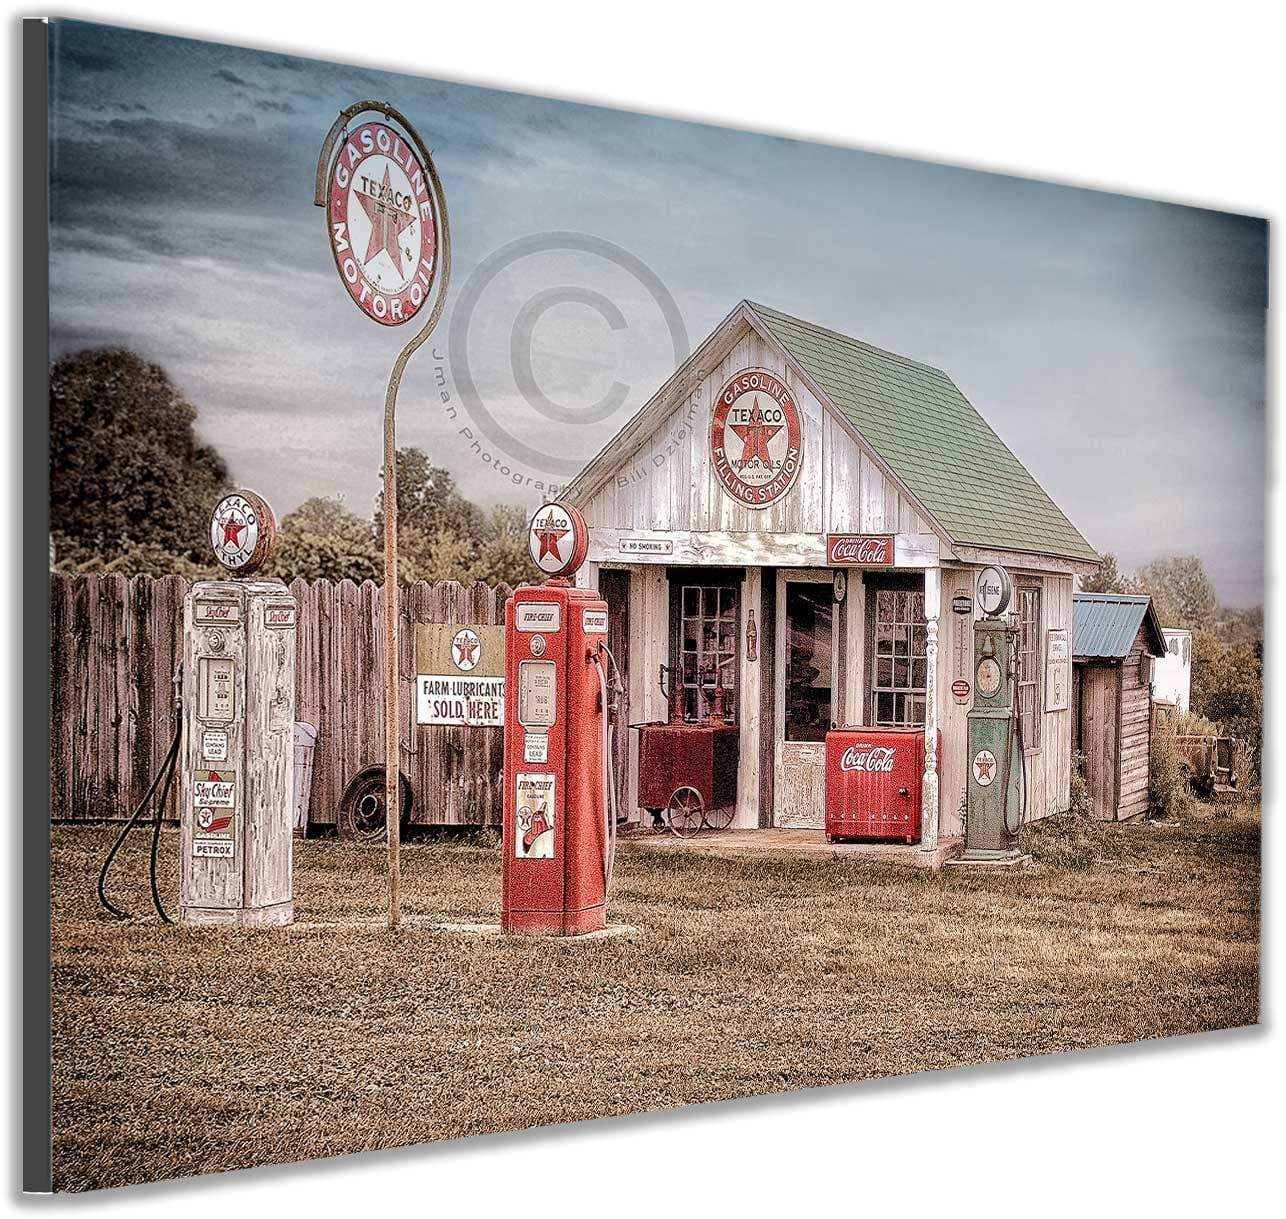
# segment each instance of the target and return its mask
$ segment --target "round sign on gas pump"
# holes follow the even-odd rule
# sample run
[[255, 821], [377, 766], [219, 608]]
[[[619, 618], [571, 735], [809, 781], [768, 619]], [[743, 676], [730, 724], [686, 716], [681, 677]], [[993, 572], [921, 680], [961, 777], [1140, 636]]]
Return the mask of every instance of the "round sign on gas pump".
[[554, 500], [543, 505], [534, 513], [529, 526], [529, 549], [532, 560], [548, 578], [565, 578], [572, 576], [584, 562], [588, 548], [588, 527], [583, 516], [576, 507]]
[[998, 617], [1006, 611], [1010, 603], [1012, 595], [1012, 581], [1008, 573], [1004, 568], [990, 564], [979, 571], [976, 584], [978, 607], [986, 617]]
[[275, 519], [270, 507], [264, 499], [248, 489], [240, 489], [223, 497], [214, 508], [210, 522], [210, 540], [215, 557], [222, 566], [237, 575], [246, 576], [255, 572], [265, 563], [273, 547], [276, 531]]

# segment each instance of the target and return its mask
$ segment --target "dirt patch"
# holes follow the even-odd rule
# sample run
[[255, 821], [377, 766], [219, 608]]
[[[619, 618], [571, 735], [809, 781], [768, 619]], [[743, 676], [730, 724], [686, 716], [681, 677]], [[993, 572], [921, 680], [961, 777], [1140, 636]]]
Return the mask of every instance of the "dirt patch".
[[[727, 858], [623, 843], [611, 914], [644, 934], [579, 945], [449, 935], [424, 925], [397, 934], [371, 927], [288, 931], [166, 928], [151, 920], [122, 926], [100, 914], [93, 895], [94, 873], [112, 834], [97, 828], [55, 827], [53, 860], [54, 1168], [57, 1189], [82, 1189], [420, 1142], [1247, 1024], [1258, 1020], [1259, 812], [1239, 809], [1174, 825], [1116, 825], [1084, 860], [1085, 844], [1042, 853], [1039, 867], [1003, 873], [921, 872], [873, 859], [764, 853]], [[500, 855], [493, 846], [426, 843], [405, 848], [404, 908], [442, 923], [498, 918]], [[328, 840], [295, 844], [296, 910], [301, 922], [377, 919], [382, 911], [383, 852]], [[146, 845], [131, 846], [114, 892], [146, 911]], [[165, 834], [163, 892], [175, 902], [177, 837]]]

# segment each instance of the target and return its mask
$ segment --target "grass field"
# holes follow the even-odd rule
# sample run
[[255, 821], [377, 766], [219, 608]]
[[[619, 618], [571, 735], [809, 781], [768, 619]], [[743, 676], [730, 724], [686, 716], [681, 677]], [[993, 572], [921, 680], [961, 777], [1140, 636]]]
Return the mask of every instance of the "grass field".
[[[255, 931], [167, 928], [152, 920], [120, 925], [100, 914], [93, 893], [95, 871], [112, 834], [103, 828], [55, 827], [53, 860], [54, 1174], [57, 1189], [83, 1189], [426, 1141], [1241, 1025], [1258, 1019], [1259, 810], [1202, 809], [1179, 825], [1057, 826], [1032, 836], [1039, 867], [995, 873], [924, 872], [858, 859], [766, 854], [741, 859], [658, 851], [639, 839], [622, 844], [611, 916], [641, 926], [643, 937], [583, 943], [465, 938], [429, 930], [335, 929]], [[405, 909], [451, 921], [497, 917], [500, 861], [496, 847], [419, 843], [404, 850]], [[301, 922], [375, 918], [382, 912], [382, 853], [335, 841], [296, 843], [296, 911]], [[137, 911], [147, 910], [145, 834], [136, 836], [112, 892]], [[164, 893], [175, 902], [177, 836], [166, 833]]]

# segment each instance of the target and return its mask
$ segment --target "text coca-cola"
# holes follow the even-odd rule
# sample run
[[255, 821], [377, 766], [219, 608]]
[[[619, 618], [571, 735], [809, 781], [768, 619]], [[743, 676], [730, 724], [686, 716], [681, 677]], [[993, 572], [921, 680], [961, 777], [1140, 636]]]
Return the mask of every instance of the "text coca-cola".
[[840, 770], [845, 771], [853, 771], [890, 773], [894, 770], [895, 749], [886, 747], [873, 747], [860, 749], [856, 746], [850, 746], [844, 750], [840, 760]]
[[892, 538], [886, 535], [874, 536], [850, 535], [831, 535], [828, 539], [828, 562], [833, 565], [889, 565], [892, 561]]

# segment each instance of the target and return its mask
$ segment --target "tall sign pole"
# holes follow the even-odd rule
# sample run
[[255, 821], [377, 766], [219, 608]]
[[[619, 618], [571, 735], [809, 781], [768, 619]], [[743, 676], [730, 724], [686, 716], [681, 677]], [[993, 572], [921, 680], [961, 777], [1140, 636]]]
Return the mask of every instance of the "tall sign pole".
[[383, 483], [385, 683], [385, 815], [388, 845], [389, 927], [400, 923], [400, 773], [399, 632], [400, 606], [397, 557], [396, 408], [399, 386], [409, 358], [430, 336], [443, 312], [450, 270], [450, 232], [445, 196], [430, 154], [412, 125], [389, 103], [367, 101], [354, 104], [340, 113], [325, 139], [317, 165], [314, 204], [325, 209], [327, 235], [338, 274], [354, 303], [374, 322], [387, 326], [404, 326], [427, 312], [427, 318], [397, 357], [386, 388], [383, 425], [384, 469]]

